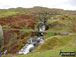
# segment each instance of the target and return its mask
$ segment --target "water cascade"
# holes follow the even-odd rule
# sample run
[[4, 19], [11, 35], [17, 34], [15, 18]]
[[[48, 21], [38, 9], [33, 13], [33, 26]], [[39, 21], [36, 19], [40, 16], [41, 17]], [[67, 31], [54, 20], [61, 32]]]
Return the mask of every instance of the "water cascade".
[[31, 39], [27, 40], [27, 44], [25, 44], [23, 48], [21, 50], [20, 49], [18, 53], [21, 54], [26, 54], [30, 52], [38, 46], [39, 44], [44, 42], [43, 37], [43, 33], [40, 33], [40, 36], [34, 36], [29, 38]]
[[[40, 31], [39, 35], [36, 35], [32, 37], [29, 38], [31, 39], [28, 39], [26, 44], [25, 44], [23, 48], [20, 49], [18, 53], [21, 54], [26, 54], [30, 52], [36, 48], [39, 44], [44, 42], [43, 37], [43, 33], [41, 32]], [[46, 26], [44, 22], [42, 21], [38, 23], [39, 25], [38, 26], [38, 30], [41, 31], [45, 31], [46, 30]]]
[[45, 26], [44, 24], [41, 28], [40, 26], [40, 31], [45, 31]]

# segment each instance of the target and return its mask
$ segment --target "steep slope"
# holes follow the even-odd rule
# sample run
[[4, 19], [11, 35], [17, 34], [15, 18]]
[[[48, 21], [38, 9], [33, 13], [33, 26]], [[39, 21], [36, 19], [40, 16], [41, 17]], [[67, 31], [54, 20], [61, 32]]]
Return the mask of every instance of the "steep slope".
[[64, 51], [65, 52], [74, 52], [76, 49], [76, 36], [71, 36], [67, 35], [69, 36], [65, 35], [66, 36], [61, 35], [57, 35], [57, 36], [50, 37], [47, 39], [46, 39], [44, 43], [39, 46], [38, 47], [38, 48], [31, 53], [30, 53], [26, 55], [14, 55], [10, 54], [5, 56], [4, 54], [2, 57], [11, 57], [9, 56], [14, 57], [12, 56], [19, 57], [61, 57], [59, 54], [60, 50]]
[[[30, 15], [20, 14], [14, 14], [16, 15], [12, 15], [5, 17], [1, 17], [0, 20], [0, 24], [1, 24], [3, 28], [3, 33], [4, 31], [3, 35], [4, 33], [4, 45], [2, 45], [2, 51], [6, 50], [7, 48], [8, 52], [9, 53], [15, 53], [22, 47], [23, 47], [27, 40], [28, 38], [29, 40], [29, 38], [33, 33], [32, 32], [28, 32], [29, 30], [33, 30], [36, 23], [36, 20], [34, 15]], [[26, 30], [29, 29], [28, 31]], [[23, 32], [23, 30], [24, 30], [24, 31]], [[26, 31], [27, 31], [27, 32], [26, 33]]]
[[15, 14], [17, 15], [13, 15], [6, 17], [0, 18], [0, 23], [3, 27], [3, 25], [7, 25], [13, 28], [20, 28], [25, 26], [33, 28], [35, 23], [36, 23], [36, 21], [35, 16], [31, 15], [19, 14]]
[[70, 45], [71, 46], [75, 43], [76, 39], [76, 36], [71, 36], [73, 35], [69, 36], [71, 35], [56, 35], [58, 36], [53, 36], [48, 38], [48, 40], [47, 38], [43, 44], [42, 44], [35, 50], [33, 51], [36, 52], [45, 51], [54, 49], [62, 47], [66, 47]]

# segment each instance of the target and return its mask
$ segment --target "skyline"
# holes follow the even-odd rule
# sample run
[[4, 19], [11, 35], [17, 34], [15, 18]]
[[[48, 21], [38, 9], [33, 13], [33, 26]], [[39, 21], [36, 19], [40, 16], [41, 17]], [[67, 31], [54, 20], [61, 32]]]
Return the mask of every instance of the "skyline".
[[26, 8], [31, 8], [37, 6], [46, 7], [51, 8], [55, 8], [67, 10], [76, 10], [76, 0], [0, 0], [0, 9], [4, 9], [13, 8], [21, 7]]

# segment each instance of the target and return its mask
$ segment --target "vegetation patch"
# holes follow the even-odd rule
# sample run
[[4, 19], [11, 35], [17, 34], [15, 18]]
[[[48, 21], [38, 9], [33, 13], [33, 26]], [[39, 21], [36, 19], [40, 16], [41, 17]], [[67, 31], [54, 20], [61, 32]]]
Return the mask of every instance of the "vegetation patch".
[[50, 37], [47, 39], [46, 39], [44, 43], [39, 46], [38, 47], [37, 49], [32, 52], [37, 52], [50, 50], [58, 48], [67, 46], [71, 44], [73, 44], [74, 40], [76, 37], [76, 36], [71, 36], [67, 35], [63, 36], [57, 35], [59, 36], [54, 36]]

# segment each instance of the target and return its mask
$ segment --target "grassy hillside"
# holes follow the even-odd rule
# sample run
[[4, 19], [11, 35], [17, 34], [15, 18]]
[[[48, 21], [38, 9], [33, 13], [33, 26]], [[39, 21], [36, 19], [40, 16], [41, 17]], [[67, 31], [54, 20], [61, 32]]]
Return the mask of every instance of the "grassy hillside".
[[[15, 52], [19, 51], [19, 49], [23, 47], [27, 40], [28, 39], [32, 36], [29, 34], [32, 34], [31, 30], [32, 32], [34, 29], [35, 23], [36, 25], [36, 20], [34, 15], [29, 15], [18, 13], [20, 14], [13, 13], [12, 15], [12, 11], [10, 12], [11, 11], [7, 12], [5, 11], [2, 16], [4, 16], [0, 18], [0, 26], [1, 24], [3, 28], [4, 40], [4, 45], [2, 45], [2, 51], [6, 50], [7, 48], [9, 54], [10, 53], [17, 53]], [[5, 15], [5, 13], [6, 13], [6, 14]], [[11, 14], [10, 15], [10, 13], [11, 13]], [[6, 15], [7, 15], [7, 16], [6, 17]], [[29, 31], [30, 31], [30, 32], [29, 33]]]
[[33, 13], [46, 11], [50, 13], [63, 14], [76, 14], [76, 11], [68, 10], [59, 9], [55, 8], [50, 8], [44, 7], [36, 6], [32, 8], [24, 8], [20, 7], [16, 8], [10, 8], [9, 10], [20, 12], [23, 12], [28, 14], [32, 14]]
[[52, 30], [50, 31], [54, 31], [67, 32], [75, 32], [75, 30], [76, 24], [75, 26], [76, 19], [76, 15], [57, 15], [57, 17], [56, 15], [54, 19], [48, 19], [47, 23], [49, 27], [49, 31]]
[[46, 39], [44, 43], [37, 47], [33, 52], [26, 55], [16, 55], [18, 54], [14, 55], [9, 54], [5, 56], [4, 55], [1, 57], [11, 57], [9, 56], [14, 57], [12, 56], [17, 57], [60, 57], [59, 53], [61, 48], [63, 50], [61, 51], [68, 52], [74, 52], [76, 49], [76, 36], [71, 36], [67, 35], [69, 36], [64, 35], [66, 36], [58, 35], [57, 36], [53, 36], [48, 38], [49, 39]]
[[[60, 49], [61, 49], [66, 52], [66, 51], [73, 51], [76, 50], [76, 36], [75, 35], [61, 35], [54, 32], [46, 32], [44, 33], [45, 35], [44, 35], [44, 40], [46, 41], [44, 43], [38, 46], [35, 50], [30, 53], [26, 55], [18, 55], [18, 54], [12, 55], [12, 54], [9, 54], [9, 55], [3, 55], [3, 57], [6, 57], [7, 56], [7, 57], [12, 57], [15, 56], [15, 57], [52, 57], [53, 56], [53, 57], [59, 57], [59, 51], [60, 51]], [[59, 15], [59, 16], [56, 16], [56, 19], [49, 19], [47, 23], [49, 27], [49, 30], [48, 31], [51, 30], [51, 31], [60, 31], [60, 32], [75, 32], [75, 27], [76, 27], [75, 23], [74, 22], [75, 22], [75, 15], [67, 16], [66, 15], [64, 16], [64, 15]], [[14, 39], [13, 39], [12, 35], [11, 38], [10, 37], [6, 37], [6, 40], [8, 40], [8, 38], [10, 38], [10, 39], [9, 39], [10, 41], [8, 42], [8, 44], [5, 46], [2, 47], [3, 50], [5, 50], [6, 48], [9, 48], [8, 50], [9, 52], [8, 53], [16, 53], [19, 49], [24, 46], [24, 44], [25, 44], [27, 39], [30, 38], [31, 35], [30, 35], [30, 32], [28, 34], [26, 32], [23, 32], [23, 31], [16, 31], [16, 30], [14, 32], [12, 31], [10, 31], [14, 33], [15, 32], [15, 35], [14, 36], [16, 36], [16, 37], [14, 37]], [[22, 26], [22, 25], [25, 25], [25, 21], [21, 22], [21, 23], [17, 22], [18, 21], [24, 20], [27, 19], [29, 21], [26, 24], [29, 24], [30, 26], [29, 27], [31, 27], [33, 22], [32, 20], [35, 20], [35, 19], [33, 19], [33, 16], [30, 15], [30, 16], [29, 15], [20, 14], [20, 15], [12, 15], [12, 16], [10, 16], [11, 20], [14, 22], [13, 20], [16, 20], [16, 23], [19, 24], [19, 26], [17, 25], [16, 26], [15, 25], [13, 25], [13, 27], [12, 28], [14, 28], [14, 26], [15, 26], [15, 28], [19, 28], [20, 29], [19, 27], [21, 27], [21, 29], [25, 30], [26, 28], [29, 30], [29, 28], [26, 27], [26, 26]], [[3, 23], [6, 22], [6, 25], [9, 20], [7, 21], [6, 19], [5, 21], [2, 21]], [[2, 27], [7, 28], [8, 26], [5, 25], [5, 26]], [[14, 44], [12, 40], [12, 39], [17, 41], [14, 41]], [[5, 17], [9, 19], [9, 16], [7, 17]], [[7, 36], [7, 32], [5, 36]], [[11, 24], [11, 22], [8, 23]], [[15, 23], [12, 23], [12, 24], [15, 24]], [[72, 20], [71, 18], [73, 18]], [[32, 23], [30, 23], [32, 21]], [[10, 49], [9, 47], [11, 47]], [[2, 18], [5, 19], [5, 18]], [[16, 16], [14, 17], [14, 16]], [[64, 18], [64, 17], [66, 17]], [[15, 18], [13, 19], [13, 18]], [[35, 27], [33, 26], [33, 27]], [[19, 18], [18, 18], [19, 17]], [[22, 19], [21, 19], [22, 18]], [[2, 19], [1, 20], [2, 20]], [[24, 22], [24, 23], [23, 22]], [[74, 23], [74, 24], [73, 23]], [[11, 25], [12, 26], [12, 25]], [[67, 25], [67, 26], [66, 25]], [[67, 27], [68, 26], [68, 27]], [[28, 32], [28, 31], [27, 31]], [[8, 32], [9, 33], [9, 32]], [[32, 34], [32, 33], [31, 33]], [[18, 41], [17, 40], [18, 40]], [[17, 43], [17, 44], [16, 44]], [[12, 50], [13, 50], [13, 51]], [[12, 52], [11, 51], [12, 51]], [[45, 55], [44, 55], [45, 54]], [[55, 54], [55, 55], [54, 55]]]
[[[6, 50], [7, 49], [8, 51], [6, 55], [2, 55], [2, 57], [60, 57], [59, 54], [61, 48], [62, 50], [63, 51], [75, 51], [76, 49], [76, 35], [62, 34], [56, 33], [56, 32], [57, 31], [64, 32], [71, 32], [76, 33], [76, 11], [66, 10], [68, 11], [61, 9], [51, 9], [44, 7], [40, 7], [28, 8], [24, 8], [18, 7], [20, 8], [13, 8], [5, 10], [0, 10], [0, 24], [2, 25], [4, 34], [4, 45], [2, 45], [2, 51]], [[39, 13], [37, 12], [43, 12], [56, 13], [52, 15], [49, 15], [50, 17], [47, 22], [48, 23], [46, 23], [49, 28], [48, 30], [44, 32], [44, 43], [40, 44], [37, 48], [28, 54], [24, 55], [22, 54], [20, 55], [15, 52], [18, 52], [26, 43], [27, 39], [28, 39], [33, 35], [34, 35], [35, 28], [35, 26], [37, 30], [38, 21], [40, 21], [35, 14], [31, 14], [33, 13], [37, 13], [35, 12]], [[63, 14], [61, 15], [55, 15], [57, 14]], [[51, 17], [54, 17], [54, 19], [51, 19]], [[48, 32], [50, 31], [55, 31], [53, 32]]]
[[36, 52], [45, 51], [54, 49], [67, 46], [69, 45], [73, 45], [76, 39], [76, 36], [63, 35], [56, 35], [58, 36], [53, 36], [48, 38], [48, 40], [47, 38], [43, 44], [42, 44], [35, 50], [33, 51]]
[[[0, 8], [0, 11], [4, 12], [10, 11], [18, 12], [19, 13], [30, 14], [38, 12], [45, 12], [45, 11], [50, 13], [63, 14], [76, 14], [76, 11], [68, 10], [59, 9], [55, 8], [50, 8], [44, 7], [36, 6], [32, 8], [21, 8], [23, 7], [13, 8], [8, 9], [4, 10], [6, 9], [1, 10]], [[7, 15], [5, 13], [3, 14]], [[13, 13], [14, 12], [12, 12], [12, 13]]]
[[[11, 54], [9, 54], [5, 56], [4, 55], [2, 57], [62, 57], [59, 55], [60, 49], [49, 50], [44, 52], [38, 52], [33, 54], [27, 54], [27, 55], [11, 55]], [[63, 51], [66, 51], [66, 50], [73, 51], [74, 49], [76, 49], [76, 46], [71, 46], [71, 47], [63, 48]], [[69, 56], [69, 57], [73, 57], [73, 56]], [[68, 57], [68, 56], [67, 57]]]

